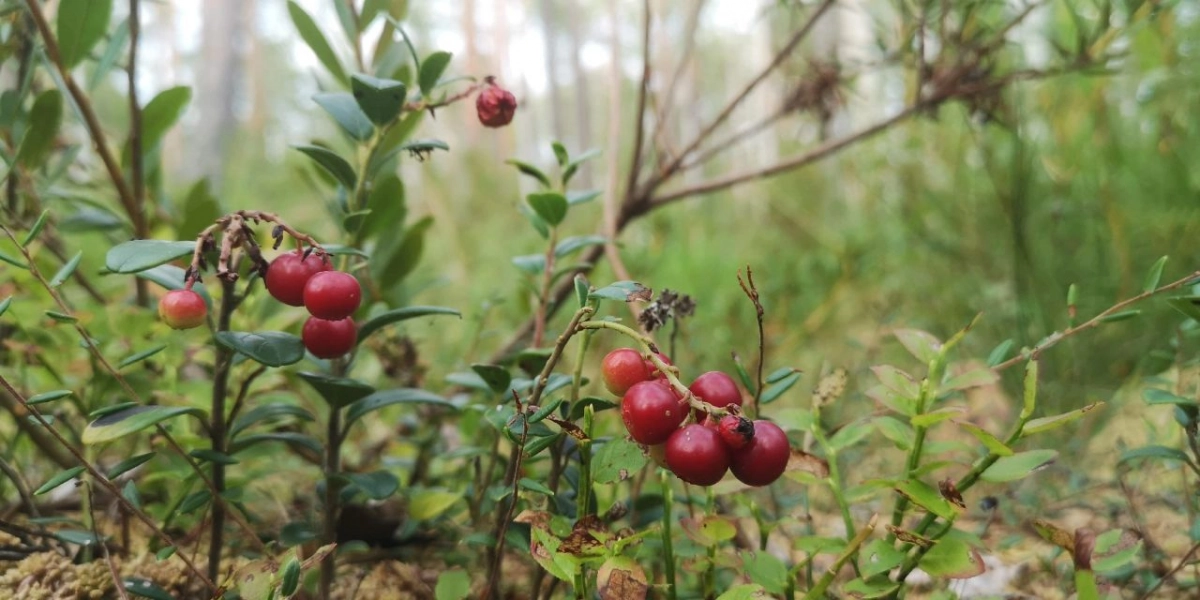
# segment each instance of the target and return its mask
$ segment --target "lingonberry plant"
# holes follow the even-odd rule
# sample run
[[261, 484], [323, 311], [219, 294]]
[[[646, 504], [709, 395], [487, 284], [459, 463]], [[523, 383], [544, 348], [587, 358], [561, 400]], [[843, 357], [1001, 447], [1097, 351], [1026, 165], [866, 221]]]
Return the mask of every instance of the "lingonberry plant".
[[[620, 259], [616, 238], [633, 219], [678, 200], [803, 166], [903, 121], [956, 101], [988, 119], [1004, 113], [999, 91], [1015, 81], [1105, 64], [1113, 32], [1149, 16], [1140, 9], [1079, 33], [1061, 68], [1002, 70], [1001, 50], [1029, 12], [923, 5], [919, 19], [904, 22], [894, 58], [914, 70], [913, 97], [896, 116], [761, 169], [676, 186], [677, 178], [778, 119], [777, 114], [721, 140], [713, 137], [743, 100], [785, 60], [835, 2], [812, 3], [776, 58], [686, 143], [671, 149], [668, 117], [677, 77], [651, 103], [649, 56], [639, 86], [632, 155], [614, 190], [576, 190], [577, 176], [599, 153], [551, 143], [552, 170], [515, 158], [508, 162], [537, 187], [517, 203], [531, 230], [506, 242], [539, 244], [536, 252], [511, 258], [528, 298], [527, 322], [496, 355], [449, 374], [440, 392], [421, 377], [416, 343], [395, 330], [414, 318], [461, 315], [457, 308], [410, 305], [410, 284], [432, 218], [409, 218], [400, 163], [431, 159], [448, 144], [415, 137], [427, 116], [474, 109], [475, 127], [500, 128], [518, 118], [518, 99], [494, 77], [453, 77], [449, 52], [420, 52], [385, 2], [335, 2], [345, 43], [337, 43], [298, 2], [286, 3], [292, 24], [324, 69], [314, 103], [336, 124], [341, 140], [294, 140], [329, 218], [309, 232], [293, 216], [252, 208], [217, 211], [215, 198], [177, 206], [164, 193], [156, 149], [189, 100], [188, 88], [167, 89], [142, 106], [137, 93], [138, 0], [132, 0], [125, 27], [110, 29], [112, 1], [62, 0], [54, 5], [29, 0], [4, 7], [5, 65], [12, 60], [21, 85], [0, 95], [0, 139], [6, 164], [5, 246], [0, 358], [3, 411], [0, 470], [20, 501], [0, 511], [0, 597], [302, 598], [394, 597], [403, 583], [436, 598], [898, 598], [912, 590], [917, 570], [941, 582], [981, 574], [991, 542], [969, 521], [980, 482], [999, 495], [1027, 477], [1035, 483], [1059, 452], [1035, 436], [1087, 418], [1098, 402], [1047, 415], [1038, 381], [1042, 357], [1064, 340], [1130, 316], [1133, 303], [1200, 284], [1200, 271], [1161, 285], [1165, 259], [1153, 265], [1140, 293], [1080, 321], [1072, 287], [1065, 327], [1022, 349], [1004, 342], [982, 363], [958, 355], [969, 326], [945, 340], [915, 328], [893, 330], [909, 364], [860, 370], [779, 366], [764, 324], [767, 307], [787, 299], [762, 296], [749, 268], [736, 276], [759, 334], [736, 339], [725, 365], [696, 364], [675, 342], [711, 344], [703, 332], [678, 327], [730, 279], [695, 282], [695, 297], [636, 283]], [[1098, 599], [1102, 585], [1123, 581], [1148, 594], [1179, 581], [1196, 548], [1176, 560], [1123, 530], [1068, 529], [1038, 516], [1035, 530], [1071, 556], [1072, 590], [1082, 600]], [[1196, 391], [1181, 380], [1146, 394], [1150, 404], [1170, 405], [1183, 432], [1177, 447], [1166, 442], [1123, 451], [1122, 467], [1152, 460], [1183, 465], [1189, 487], [1200, 473]], [[76, 109], [118, 203], [78, 202], [62, 189], [82, 147], [59, 144], [66, 107]], [[130, 129], [118, 158], [79, 75], [85, 63], [96, 81], [118, 67], [127, 75]], [[971, 420], [965, 396], [1024, 366], [1019, 412], [985, 425]], [[826, 115], [843, 102], [839, 86], [855, 75], [831, 64], [814, 64], [787, 109]], [[1196, 296], [1177, 296], [1171, 302], [1188, 317], [1177, 338], [1197, 332]], [[618, 282], [595, 286], [587, 278], [605, 253]], [[604, 196], [600, 233], [577, 207]], [[406, 561], [436, 570], [430, 580], [398, 574]], [[34, 466], [13, 468], [14, 455], [35, 448]], [[642, 39], [649, 50], [652, 22], [647, 1]], [[797, 394], [800, 381], [811, 381], [811, 398]], [[103, 258], [76, 249], [99, 244]], [[768, 265], [759, 274], [786, 276]]]

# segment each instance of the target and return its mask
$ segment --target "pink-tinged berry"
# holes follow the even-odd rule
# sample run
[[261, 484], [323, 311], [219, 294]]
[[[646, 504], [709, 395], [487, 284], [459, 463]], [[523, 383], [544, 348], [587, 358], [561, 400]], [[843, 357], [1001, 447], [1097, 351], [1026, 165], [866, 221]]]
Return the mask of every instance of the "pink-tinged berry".
[[205, 323], [207, 314], [207, 306], [201, 296], [195, 291], [188, 289], [170, 291], [160, 299], [158, 309], [160, 317], [171, 328], [179, 330], [195, 328]]
[[265, 287], [272, 296], [282, 303], [292, 306], [304, 306], [304, 289], [308, 280], [317, 273], [331, 270], [332, 266], [327, 257], [313, 252], [306, 257], [302, 251], [297, 250], [279, 255], [268, 266], [264, 281]]

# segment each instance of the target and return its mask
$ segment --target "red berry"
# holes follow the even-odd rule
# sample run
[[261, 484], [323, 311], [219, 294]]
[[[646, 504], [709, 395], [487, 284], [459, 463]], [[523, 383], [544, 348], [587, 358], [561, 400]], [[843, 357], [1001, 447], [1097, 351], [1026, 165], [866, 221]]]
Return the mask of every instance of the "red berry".
[[791, 453], [790, 445], [786, 434], [776, 424], [763, 420], [753, 421], [754, 431], [753, 437], [745, 447], [732, 453], [731, 469], [736, 478], [750, 486], [765, 486], [777, 480], [785, 470]]
[[264, 280], [265, 286], [270, 294], [279, 301], [290, 306], [304, 306], [303, 294], [305, 285], [310, 278], [317, 273], [329, 270], [333, 267], [326, 256], [311, 253], [306, 258], [301, 250], [295, 250], [276, 257], [268, 267]]
[[622, 403], [622, 414], [624, 423], [632, 438], [641, 444], [652, 445], [665, 442], [684, 420], [687, 414], [686, 406], [667, 383], [660, 381], [645, 381], [634, 384], [625, 394]]
[[[743, 401], [740, 391], [733, 379], [724, 372], [716, 371], [709, 371], [696, 378], [689, 388], [692, 393], [714, 407], [721, 408], [731, 405], [741, 406]], [[701, 411], [696, 410], [696, 419], [703, 418]]]
[[303, 343], [310, 353], [317, 357], [326, 359], [339, 357], [350, 351], [354, 346], [357, 340], [357, 329], [353, 319], [327, 320], [311, 316], [305, 323], [302, 330], [302, 339]]
[[361, 299], [361, 289], [357, 279], [350, 274], [338, 271], [325, 271], [314, 275], [305, 283], [303, 295], [304, 304], [310, 314], [321, 319], [338, 320], [349, 317], [358, 309]]
[[158, 310], [161, 319], [171, 328], [179, 330], [195, 328], [205, 323], [207, 312], [207, 306], [201, 296], [195, 291], [188, 289], [170, 291], [160, 299]]
[[639, 352], [631, 348], [619, 348], [606, 355], [602, 361], [602, 375], [607, 389], [615, 395], [622, 395], [635, 384], [650, 379], [651, 371]]
[[752, 422], [742, 416], [726, 415], [716, 424], [716, 428], [723, 441], [731, 450], [736, 451], [745, 448], [753, 438], [755, 430]]
[[517, 102], [513, 94], [496, 84], [493, 77], [487, 77], [485, 81], [486, 85], [476, 98], [477, 117], [484, 126], [495, 128], [501, 127], [510, 123], [517, 107]]
[[694, 485], [705, 486], [713, 485], [722, 479], [730, 465], [730, 453], [715, 430], [698, 424], [690, 424], [672, 434], [666, 444], [666, 461], [670, 470], [681, 479]]

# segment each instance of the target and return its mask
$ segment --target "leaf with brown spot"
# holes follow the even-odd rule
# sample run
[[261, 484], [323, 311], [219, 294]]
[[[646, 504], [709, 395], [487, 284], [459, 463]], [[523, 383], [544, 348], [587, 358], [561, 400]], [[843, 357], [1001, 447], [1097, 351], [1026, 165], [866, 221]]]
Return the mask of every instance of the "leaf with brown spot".
[[965, 510], [966, 506], [964, 499], [951, 478], [947, 478], [939, 482], [939, 491], [944, 498], [953, 504]]
[[552, 517], [550, 513], [543, 511], [537, 511], [526, 509], [517, 515], [513, 521], [517, 523], [529, 524], [534, 527], [548, 528], [549, 523]]
[[562, 430], [575, 439], [582, 441], [589, 439], [585, 432], [577, 425], [570, 421], [551, 416], [546, 418], [559, 426]]
[[1039, 536], [1068, 552], [1074, 555], [1075, 549], [1075, 537], [1071, 533], [1044, 519], [1034, 519], [1032, 524]]
[[927, 548], [934, 544], [933, 540], [905, 529], [893, 526], [889, 524], [885, 526], [889, 532], [896, 536], [896, 538], [905, 543], [916, 545]]
[[596, 533], [603, 532], [603, 524], [593, 515], [589, 515], [575, 524], [570, 534], [563, 540], [559, 548], [559, 552], [580, 556], [586, 554], [595, 554], [604, 544], [596, 537]]
[[785, 471], [803, 471], [808, 472], [821, 479], [828, 477], [830, 472], [828, 462], [824, 459], [799, 449], [793, 449], [789, 458]]
[[644, 571], [633, 559], [625, 557], [614, 557], [607, 560], [599, 569], [597, 575], [597, 586], [601, 600], [644, 600], [647, 596], [649, 587], [648, 580]]

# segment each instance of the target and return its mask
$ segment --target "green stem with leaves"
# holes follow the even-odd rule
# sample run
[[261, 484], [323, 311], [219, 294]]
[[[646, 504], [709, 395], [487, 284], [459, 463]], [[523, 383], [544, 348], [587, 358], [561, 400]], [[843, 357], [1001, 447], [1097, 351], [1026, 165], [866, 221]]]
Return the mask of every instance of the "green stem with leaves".
[[[340, 510], [340, 453], [343, 436], [341, 407], [331, 405], [327, 426], [326, 443], [323, 471], [325, 485], [323, 503], [323, 525], [321, 537], [322, 545], [337, 544], [337, 526]], [[328, 600], [331, 596], [332, 587], [336, 574], [336, 550], [325, 557], [320, 566], [319, 597], [323, 600]], [[333, 376], [338, 377], [345, 376], [346, 364], [343, 360], [338, 360], [333, 363]]]
[[675, 566], [675, 561], [672, 538], [674, 497], [670, 477], [664, 469], [659, 474], [662, 493], [663, 510], [662, 525], [662, 540], [664, 559], [664, 575], [667, 588], [667, 600], [676, 600], [677, 596]]

